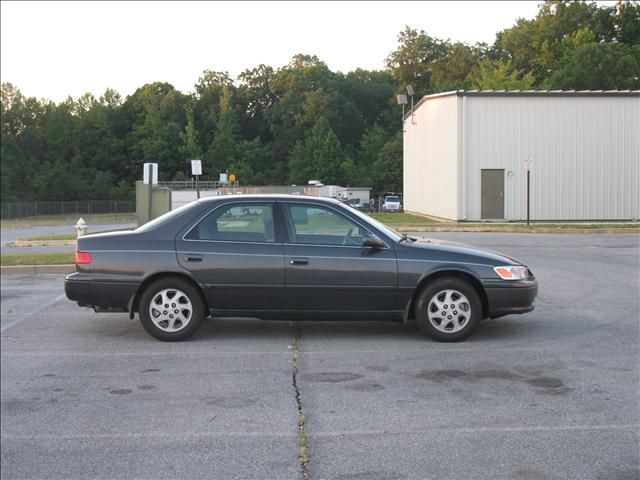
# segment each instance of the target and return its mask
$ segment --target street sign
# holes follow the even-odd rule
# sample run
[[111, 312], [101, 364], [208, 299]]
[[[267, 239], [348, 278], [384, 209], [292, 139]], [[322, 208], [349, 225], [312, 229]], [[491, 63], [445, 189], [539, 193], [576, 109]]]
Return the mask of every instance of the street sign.
[[202, 175], [202, 164], [201, 160], [191, 160], [191, 163], [192, 175]]
[[525, 170], [528, 172], [532, 170], [533, 170], [533, 160], [531, 159], [526, 159], [524, 163], [525, 166]]
[[526, 202], [527, 222], [527, 226], [530, 225], [530, 193], [531, 195], [530, 186], [530, 174], [533, 169], [534, 164], [533, 159], [529, 158], [524, 160], [524, 164], [526, 172], [526, 198], [527, 198]]
[[143, 170], [143, 182], [146, 184], [158, 184], [158, 163], [144, 163]]

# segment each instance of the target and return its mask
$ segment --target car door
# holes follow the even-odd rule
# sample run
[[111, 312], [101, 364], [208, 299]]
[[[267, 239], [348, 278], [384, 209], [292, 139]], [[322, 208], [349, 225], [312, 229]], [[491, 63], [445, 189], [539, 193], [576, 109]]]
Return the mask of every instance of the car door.
[[327, 205], [299, 202], [279, 202], [285, 227], [284, 257], [285, 261], [285, 308], [289, 310], [342, 311], [388, 311], [394, 308], [397, 285], [397, 264], [393, 248], [375, 249], [362, 246], [363, 237], [368, 232], [367, 228], [338, 210]]
[[220, 314], [232, 311], [253, 311], [281, 309], [283, 305], [284, 285], [283, 243], [276, 236], [274, 202], [254, 201], [230, 201], [216, 206], [201, 219], [181, 233], [176, 240], [176, 249], [179, 263], [205, 286], [210, 307]]

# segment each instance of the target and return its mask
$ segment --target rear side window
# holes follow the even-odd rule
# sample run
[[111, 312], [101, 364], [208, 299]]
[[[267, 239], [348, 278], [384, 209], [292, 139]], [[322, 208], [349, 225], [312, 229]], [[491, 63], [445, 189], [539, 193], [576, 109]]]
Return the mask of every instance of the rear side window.
[[233, 204], [222, 207], [214, 211], [202, 220], [187, 234], [186, 239], [191, 240], [230, 241], [247, 242], [275, 242], [273, 215], [273, 204], [242, 204]]

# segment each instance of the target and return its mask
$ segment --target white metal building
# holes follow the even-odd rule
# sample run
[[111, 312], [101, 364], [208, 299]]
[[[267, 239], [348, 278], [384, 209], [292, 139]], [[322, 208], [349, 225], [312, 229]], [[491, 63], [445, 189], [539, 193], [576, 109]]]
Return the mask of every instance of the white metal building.
[[640, 218], [640, 91], [454, 91], [423, 97], [404, 119], [404, 211], [455, 220], [521, 220], [526, 218], [526, 160], [532, 160], [530, 216], [532, 220], [631, 220]]

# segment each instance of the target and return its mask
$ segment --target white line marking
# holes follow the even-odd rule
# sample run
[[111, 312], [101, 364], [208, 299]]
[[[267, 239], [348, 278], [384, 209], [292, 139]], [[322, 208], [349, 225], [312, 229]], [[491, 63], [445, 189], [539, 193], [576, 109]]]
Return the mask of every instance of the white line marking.
[[[506, 432], [567, 431], [586, 431], [609, 430], [635, 430], [636, 432], [640, 429], [640, 425], [608, 424], [603, 425], [572, 425], [550, 426], [524, 426], [502, 427], [479, 427], [465, 428], [429, 427], [428, 432], [439, 431], [447, 433], [473, 433], [492, 432], [499, 433]], [[312, 436], [321, 437], [347, 436], [354, 435], [417, 435], [424, 436], [425, 432], [372, 430], [364, 430], [362, 431], [338, 431], [316, 432]]]
[[210, 437], [262, 437], [266, 436], [275, 437], [297, 437], [297, 434], [293, 432], [232, 432], [195, 432], [177, 433], [173, 432], [165, 433], [161, 432], [155, 433], [134, 433], [92, 434], [50, 434], [18, 435], [2, 434], [0, 437], [3, 440], [52, 440], [75, 439], [103, 439], [136, 438], [176, 438], [187, 439], [197, 437], [205, 438]]
[[8, 329], [12, 327], [26, 319], [36, 314], [49, 307], [66, 296], [67, 295], [63, 294], [58, 297], [42, 306], [33, 312], [29, 313], [18, 319], [5, 325], [0, 328], [0, 332], [4, 332]]
[[[187, 351], [148, 351], [126, 352], [74, 352], [70, 351], [48, 352], [2, 351], [0, 356], [5, 357], [50, 356], [93, 356], [97, 357], [120, 356], [134, 356], [191, 355], [289, 355], [284, 351], [269, 351], [217, 350], [213, 349], [202, 351], [195, 350]], [[475, 353], [482, 352], [486, 353], [487, 349], [471, 349], [454, 348], [450, 349], [437, 349], [429, 350], [423, 349], [387, 350], [388, 355], [411, 355], [415, 354], [422, 355], [456, 354]], [[379, 354], [381, 350], [311, 350], [307, 351], [301, 350], [305, 354], [323, 355], [354, 354]], [[505, 354], [526, 351], [536, 352], [557, 350], [557, 347], [516, 347], [514, 348], [492, 348], [492, 352], [505, 353]], [[612, 353], [622, 355], [628, 355], [627, 351], [620, 350]], [[584, 351], [581, 346], [564, 351]], [[592, 349], [592, 351], [604, 350], [608, 352], [606, 347]], [[637, 350], [637, 346], [635, 345], [628, 350]]]
[[[5, 440], [27, 440], [31, 441], [38, 440], [108, 439], [147, 438], [163, 438], [180, 439], [216, 437], [262, 437], [266, 436], [287, 438], [297, 436], [292, 432], [273, 431], [257, 432], [246, 432], [232, 431], [230, 432], [195, 432], [177, 433], [173, 432], [143, 433], [73, 434], [47, 434], [21, 435], [1, 434], [0, 439]], [[440, 427], [431, 428], [430, 431], [443, 431], [447, 433], [520, 432], [551, 431], [586, 431], [609, 430], [638, 430], [639, 426], [635, 425], [607, 424], [603, 425], [576, 425], [554, 426], [525, 426], [503, 427], [454, 428]], [[381, 430], [369, 430], [357, 431], [337, 431], [317, 432], [312, 435], [318, 437], [352, 436], [373, 435], [416, 435], [424, 437], [424, 432], [411, 431], [397, 432]]]
[[143, 356], [147, 355], [152, 356], [181, 355], [209, 355], [213, 354], [232, 355], [291, 355], [283, 346], [283, 351], [218, 351], [214, 350], [206, 351], [188, 351], [180, 352], [172, 351], [126, 352], [34, 352], [2, 352], [1, 357], [50, 356], [81, 356], [98, 357], [121, 356]]

